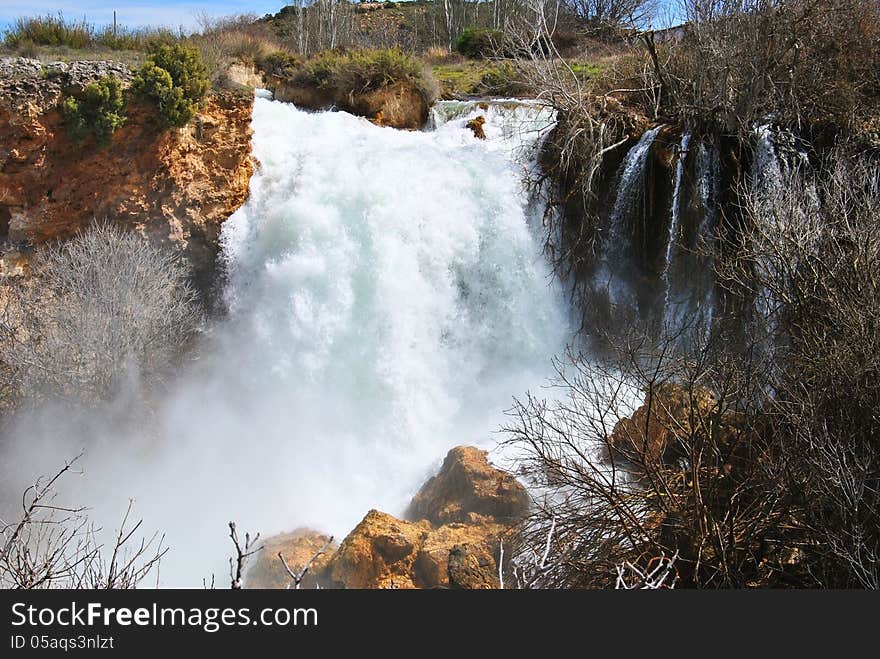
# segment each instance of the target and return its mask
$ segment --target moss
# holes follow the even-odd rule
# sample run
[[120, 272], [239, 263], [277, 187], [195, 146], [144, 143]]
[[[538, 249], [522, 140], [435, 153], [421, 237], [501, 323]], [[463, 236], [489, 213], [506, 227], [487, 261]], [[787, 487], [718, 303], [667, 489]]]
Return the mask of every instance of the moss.
[[459, 63], [438, 65], [433, 67], [433, 75], [440, 83], [445, 97], [456, 97], [476, 95], [482, 93], [479, 86], [481, 81], [487, 72], [494, 68], [491, 63], [484, 61], [467, 61]]

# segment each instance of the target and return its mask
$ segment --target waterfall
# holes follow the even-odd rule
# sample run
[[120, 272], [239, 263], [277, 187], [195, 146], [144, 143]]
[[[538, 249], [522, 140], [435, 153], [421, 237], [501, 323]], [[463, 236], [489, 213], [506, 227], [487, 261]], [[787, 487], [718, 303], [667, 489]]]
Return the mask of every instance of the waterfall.
[[670, 291], [669, 272], [670, 264], [673, 258], [678, 238], [680, 219], [681, 187], [684, 174], [684, 166], [692, 134], [686, 128], [682, 135], [679, 147], [672, 201], [671, 214], [662, 275], [665, 290], [664, 309], [668, 308]]
[[755, 130], [756, 142], [751, 173], [752, 185], [762, 196], [771, 197], [782, 187], [782, 167], [774, 141], [774, 135], [772, 127], [768, 124], [758, 126]]
[[629, 213], [636, 204], [637, 195], [644, 195], [646, 168], [651, 147], [658, 133], [663, 126], [662, 125], [645, 132], [634, 147], [627, 153], [622, 166], [616, 199], [610, 216], [611, 234], [612, 239], [621, 238], [620, 224], [628, 219]]
[[703, 283], [699, 303], [704, 315], [704, 320], [707, 331], [711, 330], [714, 317], [715, 301], [714, 256], [714, 245], [718, 220], [718, 210], [721, 169], [720, 156], [717, 138], [709, 138], [703, 137], [700, 141], [698, 149], [697, 172], [698, 191], [701, 210], [701, 214], [696, 236], [696, 248], [698, 255], [703, 257], [698, 273], [703, 275], [699, 278]]
[[700, 140], [698, 149], [697, 178], [699, 189], [700, 202], [703, 212], [698, 233], [699, 237], [705, 241], [714, 239], [714, 233], [716, 228], [718, 212], [717, 206], [721, 172], [720, 156], [717, 138], [712, 138], [707, 142], [707, 137]]
[[[258, 96], [253, 109], [253, 152], [258, 163], [246, 203], [223, 226], [221, 240], [227, 275], [227, 317], [208, 328], [196, 363], [167, 393], [150, 428], [135, 428], [128, 438], [117, 428], [95, 429], [89, 439], [102, 447], [86, 454], [86, 474], [74, 501], [94, 508], [94, 516], [112, 530], [119, 517], [118, 503], [132, 497], [145, 529], [161, 529], [171, 550], [161, 572], [164, 585], [201, 585], [202, 577], [224, 579], [229, 546], [227, 521], [264, 537], [305, 525], [344, 537], [372, 507], [398, 515], [452, 446], [466, 443], [492, 448], [514, 398], [541, 387], [553, 372], [552, 360], [572, 341], [575, 327], [568, 302], [543, 254], [542, 211], [522, 183], [523, 174], [536, 166], [532, 157], [555, 117], [537, 103], [488, 110], [475, 106], [437, 123], [434, 131], [413, 132], [382, 128], [343, 112], [312, 113]], [[463, 124], [478, 113], [486, 116], [486, 140], [478, 140]]]

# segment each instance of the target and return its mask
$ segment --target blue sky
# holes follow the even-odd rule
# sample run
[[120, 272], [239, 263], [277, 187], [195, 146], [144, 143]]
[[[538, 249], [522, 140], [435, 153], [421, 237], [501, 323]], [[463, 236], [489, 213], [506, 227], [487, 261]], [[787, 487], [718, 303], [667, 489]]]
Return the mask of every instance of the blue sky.
[[[81, 19], [85, 17], [87, 21], [99, 25], [112, 23], [113, 10], [116, 10], [120, 24], [132, 27], [149, 25], [154, 26], [195, 28], [198, 24], [196, 17], [204, 12], [217, 16], [245, 13], [261, 15], [276, 12], [288, 3], [283, 0], [136, 0], [129, 2], [122, 0], [0, 0], [0, 31], [4, 30], [16, 17], [63, 13], [67, 19]], [[659, 5], [673, 5], [675, 0], [658, 0]], [[661, 19], [660, 23], [668, 22]]]
[[196, 18], [202, 11], [217, 16], [244, 13], [253, 13], [259, 15], [276, 12], [287, 3], [283, 0], [136, 0], [130, 3], [123, 0], [0, 0], [0, 31], [8, 26], [16, 17], [63, 13], [67, 19], [81, 19], [85, 17], [89, 22], [101, 25], [112, 23], [113, 11], [117, 10], [118, 22], [127, 26], [162, 26], [175, 28], [182, 26], [189, 28], [198, 27]]

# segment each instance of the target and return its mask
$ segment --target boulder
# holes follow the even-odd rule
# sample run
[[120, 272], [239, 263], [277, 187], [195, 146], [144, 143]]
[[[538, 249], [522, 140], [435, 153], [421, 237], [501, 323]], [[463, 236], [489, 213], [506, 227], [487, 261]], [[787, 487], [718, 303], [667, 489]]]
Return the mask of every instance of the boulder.
[[[292, 532], [271, 537], [266, 540], [262, 549], [256, 556], [246, 575], [245, 586], [252, 589], [281, 589], [293, 587], [293, 582], [277, 555], [281, 553], [290, 568], [298, 574], [311, 560], [312, 562], [299, 588], [313, 588], [320, 584], [320, 576], [337, 548], [334, 542], [327, 547], [330, 536], [307, 528], [301, 528]], [[324, 553], [318, 554], [326, 547]]]
[[609, 442], [610, 448], [615, 457], [620, 457], [636, 465], [671, 464], [681, 453], [680, 442], [686, 442], [695, 432], [701, 432], [717, 405], [717, 399], [712, 391], [704, 387], [686, 388], [677, 384], [665, 383], [653, 388], [643, 403], [630, 418], [622, 418], [614, 427]]
[[511, 531], [504, 525], [490, 523], [474, 524], [451, 523], [440, 527], [431, 532], [423, 541], [417, 553], [413, 566], [414, 583], [423, 588], [453, 587], [449, 571], [454, 548], [464, 546], [469, 547], [472, 554], [480, 557], [480, 562], [488, 572], [497, 574], [497, 559], [501, 539]]
[[[413, 500], [408, 519], [403, 520], [377, 510], [371, 510], [337, 547], [313, 563], [309, 580], [302, 586], [363, 589], [390, 588], [497, 588], [497, 558], [501, 541], [509, 542], [515, 527], [528, 510], [528, 497], [524, 489], [512, 476], [489, 465], [486, 452], [472, 447], [457, 447], [449, 452], [439, 473], [425, 484]], [[291, 581], [277, 557], [280, 550], [293, 569], [305, 564], [326, 542], [326, 535], [302, 529], [292, 533], [270, 538], [247, 577], [247, 587], [285, 588]]]
[[326, 587], [371, 589], [378, 588], [450, 588], [450, 564], [453, 548], [467, 546], [469, 558], [453, 570], [459, 588], [479, 587], [484, 588], [497, 587], [497, 577], [486, 576], [498, 573], [496, 557], [501, 538], [510, 531], [507, 526], [490, 522], [468, 524], [454, 523], [435, 528], [426, 520], [415, 522], [401, 520], [380, 511], [372, 510], [344, 540], [317, 577]]
[[419, 548], [432, 529], [428, 522], [414, 523], [400, 520], [388, 514], [372, 509], [357, 526], [343, 541], [326, 566], [324, 577], [331, 586], [339, 588], [416, 588], [412, 568]]
[[487, 552], [484, 546], [478, 545], [463, 544], [454, 546], [449, 552], [448, 559], [448, 581], [450, 589], [495, 589], [499, 588], [497, 565], [493, 555]]
[[487, 452], [473, 447], [455, 447], [448, 453], [438, 474], [428, 480], [414, 497], [405, 515], [410, 520], [426, 519], [436, 526], [453, 522], [472, 523], [481, 517], [511, 525], [521, 520], [528, 511], [529, 497], [522, 485], [510, 474], [491, 466], [487, 459]]
[[486, 136], [483, 127], [486, 121], [484, 115], [480, 115], [466, 123], [466, 127], [471, 130], [477, 139], [485, 140]]

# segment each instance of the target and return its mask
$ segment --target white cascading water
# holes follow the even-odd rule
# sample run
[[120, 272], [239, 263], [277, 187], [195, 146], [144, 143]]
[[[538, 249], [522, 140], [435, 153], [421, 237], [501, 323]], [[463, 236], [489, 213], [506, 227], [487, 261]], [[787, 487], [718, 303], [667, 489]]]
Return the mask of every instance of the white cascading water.
[[684, 167], [692, 134], [686, 128], [682, 135], [679, 147], [672, 201], [671, 216], [668, 233], [662, 277], [664, 284], [664, 309], [668, 309], [670, 298], [670, 288], [669, 273], [670, 265], [674, 257], [679, 235], [681, 190], [684, 174]]
[[[574, 334], [567, 301], [542, 253], [541, 210], [522, 185], [523, 175], [534, 166], [535, 149], [554, 122], [553, 113], [537, 103], [478, 105], [456, 113], [435, 111], [435, 130], [416, 133], [379, 127], [343, 112], [312, 113], [257, 97], [253, 115], [253, 149], [258, 165], [246, 204], [223, 225], [229, 317], [211, 329], [201, 351], [200, 363], [169, 391], [157, 414], [157, 428], [129, 430], [135, 437], [121, 438], [118, 428], [90, 428], [84, 477], [70, 497], [78, 504], [94, 507], [94, 516], [110, 530], [119, 520], [129, 497], [135, 500], [134, 514], [144, 518], [143, 529], [161, 529], [171, 549], [161, 569], [163, 585], [201, 585], [202, 577], [223, 583], [229, 549], [227, 521], [266, 536], [305, 525], [343, 537], [372, 507], [399, 515], [424, 479], [437, 469], [448, 449], [461, 443], [492, 447], [514, 397], [539, 388], [552, 373], [553, 357], [562, 353]], [[464, 124], [483, 114], [487, 139], [479, 141]], [[68, 453], [30, 448], [54, 459], [39, 467], [46, 471]], [[28, 428], [29, 447], [40, 444], [35, 428]]]
[[636, 297], [627, 277], [631, 272], [633, 267], [626, 257], [631, 241], [628, 231], [633, 212], [639, 206], [639, 198], [644, 196], [645, 192], [648, 159], [651, 147], [657, 135], [663, 126], [661, 125], [643, 133], [638, 142], [627, 153], [621, 166], [615, 201], [608, 219], [608, 234], [602, 250], [593, 284], [594, 290], [608, 296], [608, 300], [612, 305], [635, 309], [637, 305]]
[[700, 202], [703, 210], [698, 233], [703, 240], [710, 240], [714, 238], [717, 222], [718, 191], [720, 186], [721, 168], [719, 148], [716, 138], [704, 138], [700, 140], [698, 151], [697, 174]]
[[612, 240], [621, 236], [620, 224], [626, 221], [628, 213], [636, 203], [636, 196], [644, 194], [647, 163], [651, 147], [657, 135], [664, 126], [660, 125], [644, 133], [634, 147], [627, 153], [622, 166], [615, 202], [610, 215], [611, 233]]
[[713, 253], [718, 221], [718, 200], [721, 172], [720, 156], [717, 138], [704, 137], [699, 141], [697, 167], [697, 181], [701, 211], [701, 215], [697, 233], [697, 252], [704, 256], [702, 269], [698, 278], [704, 281], [702, 295], [701, 308], [707, 330], [711, 329], [715, 311], [715, 282], [712, 274], [714, 258]]

